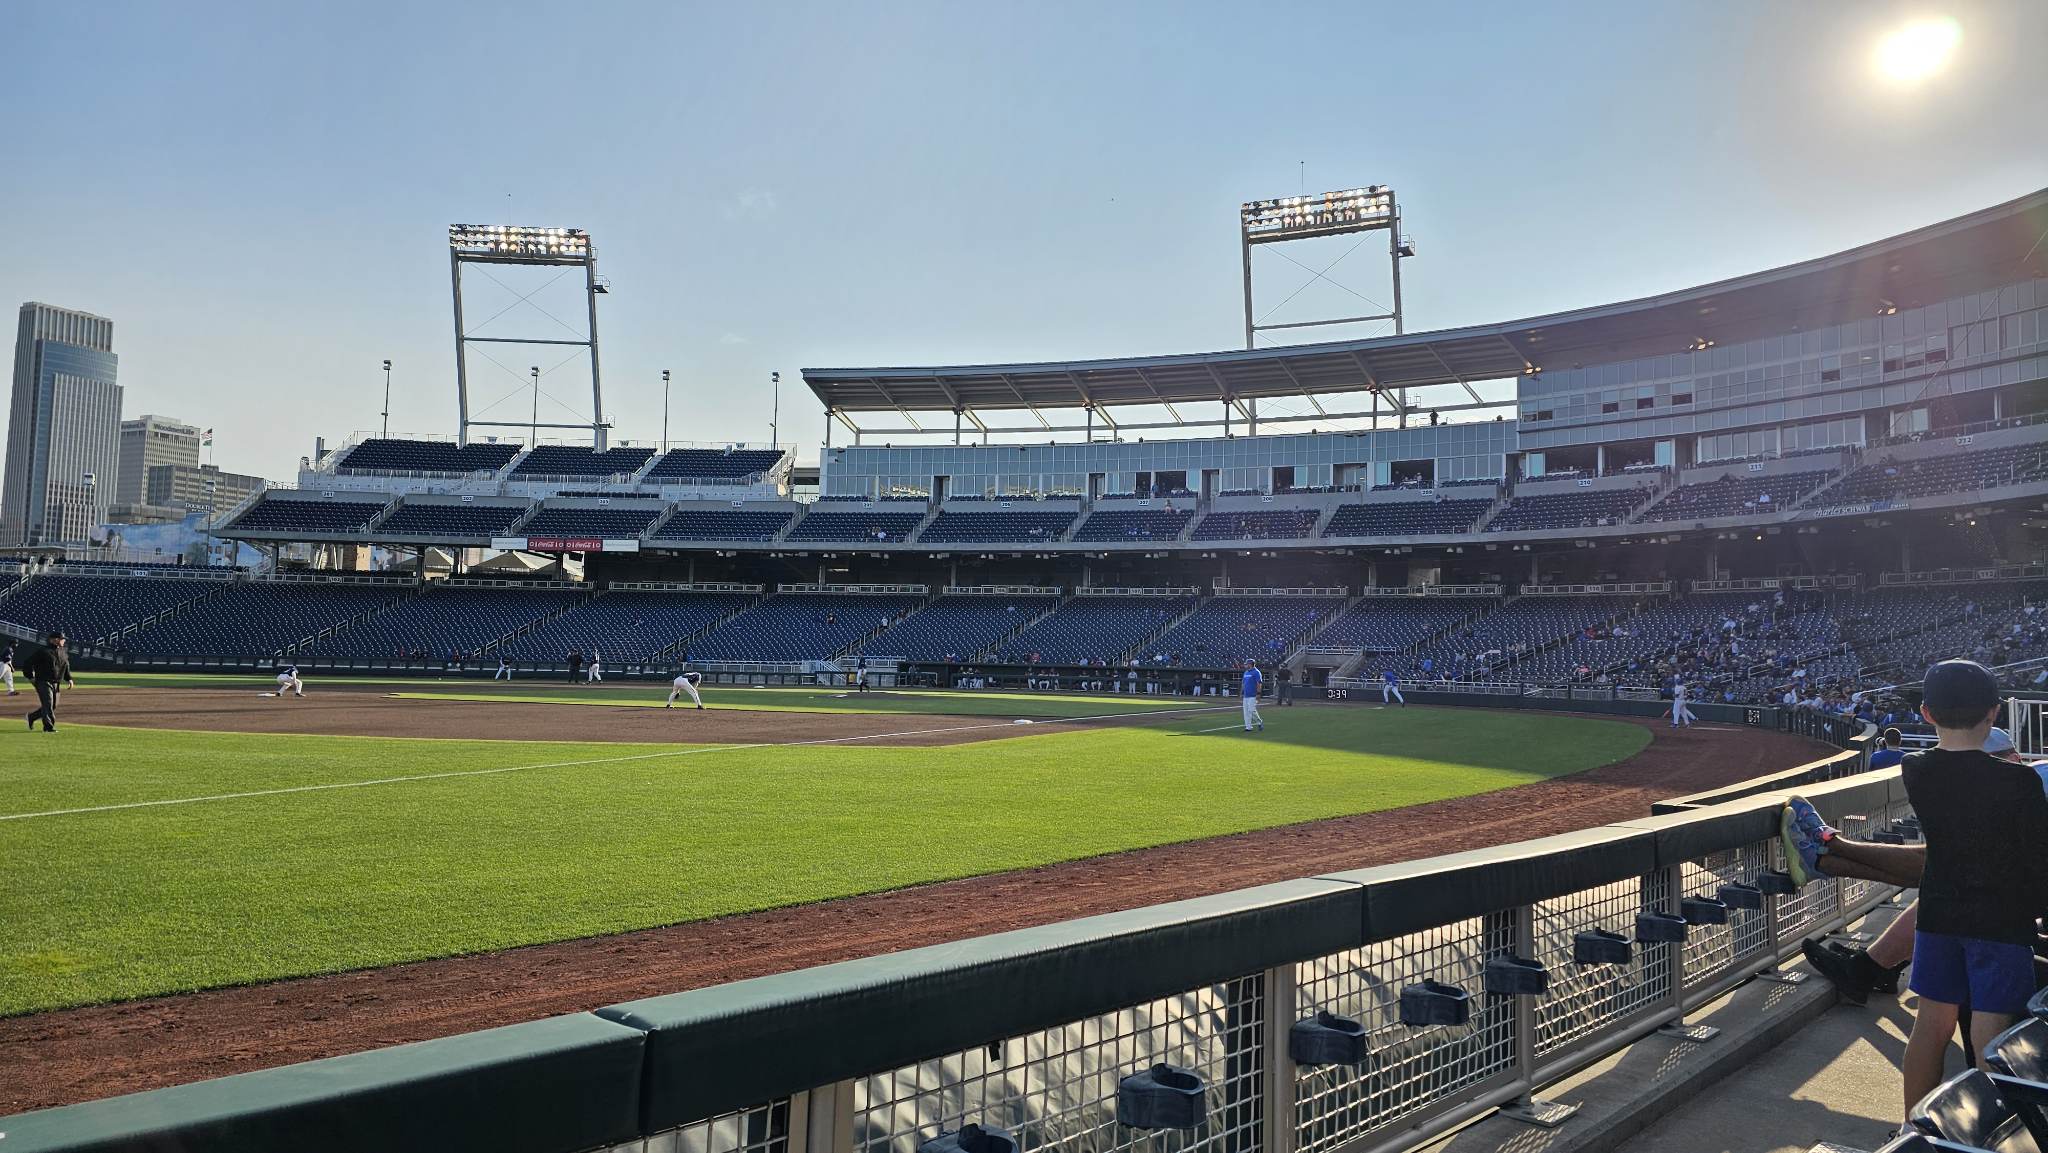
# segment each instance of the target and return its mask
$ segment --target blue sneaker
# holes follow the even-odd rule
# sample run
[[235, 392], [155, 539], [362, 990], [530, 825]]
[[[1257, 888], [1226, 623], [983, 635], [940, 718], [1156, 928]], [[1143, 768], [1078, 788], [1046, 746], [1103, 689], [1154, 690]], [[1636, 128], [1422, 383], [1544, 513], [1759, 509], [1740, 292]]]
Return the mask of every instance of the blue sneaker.
[[1825, 839], [1836, 831], [1826, 825], [1812, 804], [1801, 796], [1791, 795], [1781, 811], [1781, 834], [1790, 873], [1796, 884], [1803, 886], [1821, 875], [1818, 862], [1825, 849]]

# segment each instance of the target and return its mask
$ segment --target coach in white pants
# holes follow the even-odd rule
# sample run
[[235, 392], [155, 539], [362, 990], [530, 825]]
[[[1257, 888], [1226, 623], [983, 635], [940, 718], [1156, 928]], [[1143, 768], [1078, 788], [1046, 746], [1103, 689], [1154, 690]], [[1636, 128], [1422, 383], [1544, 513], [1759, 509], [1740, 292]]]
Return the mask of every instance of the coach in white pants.
[[1671, 723], [1673, 728], [1696, 724], [1696, 718], [1688, 708], [1686, 702], [1686, 686], [1682, 681], [1674, 684]]
[[1399, 686], [1397, 674], [1391, 668], [1382, 671], [1382, 693], [1383, 705], [1392, 701], [1397, 701], [1405, 707], [1405, 698], [1402, 694]]
[[1254, 659], [1247, 658], [1244, 663], [1241, 693], [1245, 731], [1263, 730], [1263, 720], [1258, 711], [1257, 702], [1263, 679]]

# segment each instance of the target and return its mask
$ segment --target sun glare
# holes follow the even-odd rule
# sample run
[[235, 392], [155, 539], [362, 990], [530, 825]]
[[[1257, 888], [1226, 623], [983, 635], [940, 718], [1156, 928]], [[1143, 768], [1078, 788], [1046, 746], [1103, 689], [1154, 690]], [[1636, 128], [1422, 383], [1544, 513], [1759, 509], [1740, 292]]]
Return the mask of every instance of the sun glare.
[[1943, 70], [1947, 65], [1960, 39], [1960, 28], [1953, 19], [1943, 17], [1913, 21], [1886, 35], [1879, 43], [1876, 54], [1876, 65], [1880, 73], [1899, 83], [1916, 84]]

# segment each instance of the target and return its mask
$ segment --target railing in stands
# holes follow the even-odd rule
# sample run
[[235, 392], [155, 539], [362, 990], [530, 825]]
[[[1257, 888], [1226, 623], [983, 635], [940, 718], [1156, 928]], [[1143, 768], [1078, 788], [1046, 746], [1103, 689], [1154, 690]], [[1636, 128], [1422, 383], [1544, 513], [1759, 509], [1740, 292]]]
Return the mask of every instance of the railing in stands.
[[1504, 589], [1500, 584], [1482, 584], [1452, 585], [1384, 586], [1366, 586], [1360, 590], [1360, 595], [1370, 597], [1496, 597], [1502, 595]]

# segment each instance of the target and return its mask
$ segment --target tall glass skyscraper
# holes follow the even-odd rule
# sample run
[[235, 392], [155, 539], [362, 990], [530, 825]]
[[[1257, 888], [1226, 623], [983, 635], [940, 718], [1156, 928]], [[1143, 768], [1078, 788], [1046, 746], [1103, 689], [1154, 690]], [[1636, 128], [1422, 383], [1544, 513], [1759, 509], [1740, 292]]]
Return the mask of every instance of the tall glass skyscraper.
[[112, 321], [85, 313], [32, 302], [20, 306], [4, 479], [0, 489], [0, 544], [43, 544], [86, 541], [92, 528], [104, 522], [115, 492], [119, 455], [121, 391], [116, 382], [117, 359], [112, 350]]

